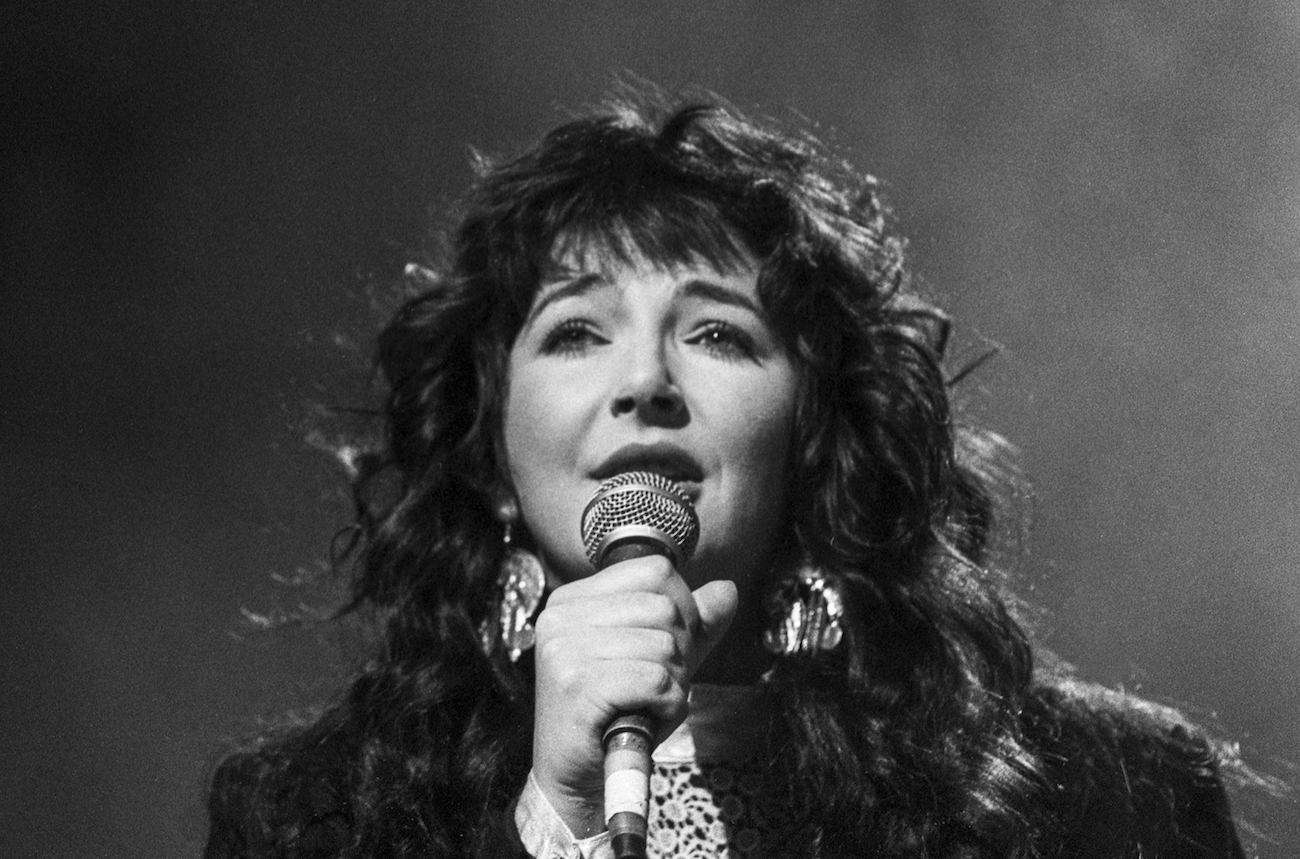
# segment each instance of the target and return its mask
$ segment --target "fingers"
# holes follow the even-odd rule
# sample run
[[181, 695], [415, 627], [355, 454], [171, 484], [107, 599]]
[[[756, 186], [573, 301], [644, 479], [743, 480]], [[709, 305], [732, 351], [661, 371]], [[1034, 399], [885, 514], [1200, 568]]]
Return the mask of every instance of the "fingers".
[[[607, 663], [623, 661], [641, 661], [664, 665], [680, 675], [677, 679], [685, 682], [686, 653], [678, 637], [671, 630], [643, 628], [594, 627], [580, 630], [568, 635], [547, 636], [539, 647], [546, 648], [537, 655], [548, 664], [562, 665], [578, 661], [573, 658], [576, 654], [583, 654], [582, 658], [597, 663]], [[605, 665], [599, 670], [612, 670], [614, 666]]]
[[710, 582], [693, 594], [667, 558], [651, 556], [620, 562], [590, 577], [561, 586], [551, 595], [546, 610], [538, 621], [539, 640], [563, 637], [568, 631], [596, 627], [667, 630], [675, 635], [680, 656], [684, 656], [689, 669], [686, 682], [726, 632], [735, 613], [737, 600], [735, 585], [729, 582]]
[[[727, 632], [737, 610], [738, 596], [735, 584], [726, 580], [708, 583], [690, 595], [694, 604], [696, 623], [692, 625], [679, 602], [662, 593], [635, 592], [618, 594], [616, 599], [601, 595], [572, 598], [553, 608], [538, 621], [547, 627], [541, 632], [544, 639], [562, 638], [569, 631], [592, 628], [615, 630], [618, 634], [601, 644], [590, 638], [584, 645], [596, 653], [603, 653], [612, 658], [636, 658], [680, 662], [689, 654], [689, 678]], [[665, 654], [663, 645], [656, 649], [653, 644], [665, 645], [670, 642], [675, 646], [671, 655]], [[647, 637], [632, 635], [638, 631], [654, 631], [661, 634]], [[650, 642], [651, 646], [642, 647], [642, 642]]]
[[635, 591], [627, 594], [586, 596], [547, 605], [554, 621], [572, 619], [591, 626], [665, 629], [676, 626], [687, 627], [687, 620], [682, 615], [682, 609], [678, 602], [666, 594], [642, 591]]
[[656, 554], [622, 561], [586, 577], [572, 581], [556, 589], [551, 597], [551, 601], [607, 594], [624, 594], [637, 591], [676, 593], [687, 589], [668, 558]]
[[592, 711], [589, 734], [597, 738], [611, 719], [620, 713], [646, 710], [662, 723], [676, 725], [686, 716], [687, 698], [684, 664], [635, 657], [615, 657], [586, 660], [559, 661], [552, 666], [547, 678], [552, 687], [547, 693], [567, 710], [578, 709]]

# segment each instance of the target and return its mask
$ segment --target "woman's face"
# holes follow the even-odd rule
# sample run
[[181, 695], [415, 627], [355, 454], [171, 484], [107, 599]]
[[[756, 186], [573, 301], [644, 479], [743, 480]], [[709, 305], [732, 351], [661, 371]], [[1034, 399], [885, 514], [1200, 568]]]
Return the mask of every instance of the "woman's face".
[[553, 585], [591, 574], [580, 535], [580, 513], [602, 480], [631, 469], [658, 472], [678, 482], [695, 505], [701, 524], [699, 546], [683, 574], [692, 588], [713, 579], [730, 579], [743, 589], [767, 565], [785, 520], [786, 472], [798, 383], [797, 372], [758, 302], [756, 267], [751, 263], [724, 273], [705, 263], [666, 268], [639, 261], [626, 265], [594, 253], [562, 259], [561, 271], [542, 283], [510, 354], [504, 428], [506, 459], [523, 520], [542, 552]]

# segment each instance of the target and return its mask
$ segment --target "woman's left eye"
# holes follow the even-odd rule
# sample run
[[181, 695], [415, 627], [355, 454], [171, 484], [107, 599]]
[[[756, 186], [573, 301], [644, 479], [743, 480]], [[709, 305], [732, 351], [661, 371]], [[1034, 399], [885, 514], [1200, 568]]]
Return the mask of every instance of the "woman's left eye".
[[752, 358], [754, 354], [754, 342], [752, 337], [740, 327], [724, 322], [710, 322], [700, 327], [691, 337], [689, 341], [703, 346], [710, 351], [722, 357], [737, 359], [742, 358]]

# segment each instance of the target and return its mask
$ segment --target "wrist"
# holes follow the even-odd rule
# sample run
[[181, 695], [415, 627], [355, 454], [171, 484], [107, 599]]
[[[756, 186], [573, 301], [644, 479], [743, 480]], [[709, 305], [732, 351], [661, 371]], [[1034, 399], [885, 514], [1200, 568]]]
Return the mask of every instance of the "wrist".
[[603, 785], [592, 791], [574, 791], [533, 771], [534, 784], [575, 838], [581, 840], [597, 835], [605, 831]]

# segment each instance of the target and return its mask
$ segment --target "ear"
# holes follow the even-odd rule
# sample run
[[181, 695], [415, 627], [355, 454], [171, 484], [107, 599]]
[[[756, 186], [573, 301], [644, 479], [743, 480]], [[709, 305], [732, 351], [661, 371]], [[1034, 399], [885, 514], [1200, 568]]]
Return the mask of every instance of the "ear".
[[[522, 512], [516, 495], [510, 487], [503, 483], [498, 483], [491, 491], [494, 518], [503, 526], [503, 539], [505, 543], [534, 552], [538, 551], [526, 525], [522, 520]], [[544, 570], [546, 566], [544, 560], [542, 563]]]
[[501, 482], [491, 489], [491, 497], [494, 515], [498, 522], [509, 525], [518, 524], [520, 517], [520, 510], [518, 501], [512, 489]]

